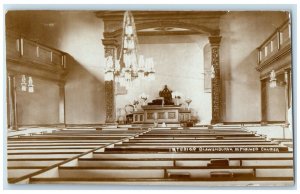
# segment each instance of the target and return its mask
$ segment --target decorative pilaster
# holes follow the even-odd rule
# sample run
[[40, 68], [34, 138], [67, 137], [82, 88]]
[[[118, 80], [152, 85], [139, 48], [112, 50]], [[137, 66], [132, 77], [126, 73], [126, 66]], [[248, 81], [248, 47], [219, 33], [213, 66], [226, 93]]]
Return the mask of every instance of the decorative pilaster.
[[211, 123], [213, 124], [221, 122], [221, 102], [222, 104], [221, 97], [221, 83], [220, 74], [219, 55], [219, 50], [221, 38], [221, 36], [212, 36], [208, 38], [211, 46], [211, 65], [213, 66], [215, 73], [215, 75], [213, 79], [212, 80], [212, 118]]
[[10, 121], [9, 125], [12, 130], [18, 130], [18, 126], [17, 111], [17, 103], [16, 84], [15, 75], [8, 75], [8, 85], [9, 91], [8, 96], [8, 100], [9, 106], [8, 104], [9, 110], [9, 123]]
[[290, 81], [290, 69], [288, 69], [284, 71], [284, 75], [285, 89], [285, 124], [287, 128], [290, 124], [288, 112], [289, 111], [290, 99], [289, 95]]
[[116, 111], [115, 110], [115, 103], [114, 86], [114, 81], [105, 81], [105, 99], [106, 117], [106, 123], [114, 123], [116, 119], [115, 115]]
[[[114, 82], [115, 81], [105, 81], [105, 101], [106, 119], [106, 123], [115, 123], [116, 119], [115, 97]], [[113, 61], [115, 60], [117, 51], [117, 41], [114, 39], [103, 39], [102, 42], [105, 48], [105, 58], [109, 57], [107, 56], [111, 56], [113, 57]]]
[[266, 94], [267, 90], [266, 92], [268, 86], [267, 81], [268, 80], [265, 79], [261, 80], [261, 125], [266, 125], [267, 123], [267, 103]]

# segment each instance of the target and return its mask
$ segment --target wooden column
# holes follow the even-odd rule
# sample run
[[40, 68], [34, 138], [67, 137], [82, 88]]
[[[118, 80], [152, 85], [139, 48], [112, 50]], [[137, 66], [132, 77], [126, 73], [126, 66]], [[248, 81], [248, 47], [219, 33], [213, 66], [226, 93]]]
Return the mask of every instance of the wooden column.
[[17, 101], [16, 84], [16, 80], [15, 75], [8, 75], [8, 100], [9, 112], [8, 110], [9, 115], [8, 115], [10, 119], [9, 120], [10, 124], [9, 122], [10, 129], [14, 130], [18, 130], [18, 126], [17, 109]]
[[268, 85], [267, 83], [267, 79], [262, 79], [261, 82], [261, 123], [262, 125], [266, 125], [267, 123], [267, 103], [266, 94]]
[[285, 90], [285, 123], [286, 127], [288, 127], [290, 123], [289, 124], [288, 116], [288, 112], [290, 104], [290, 94], [289, 90], [290, 86], [290, 70], [285, 70], [284, 73]]
[[6, 119], [7, 128], [8, 130], [11, 126], [11, 105], [10, 92], [11, 94], [10, 90], [11, 84], [10, 77], [11, 76], [7, 75], [6, 80], [6, 107], [7, 113], [6, 111], [7, 115], [6, 113], [7, 121]]
[[211, 85], [212, 91], [212, 118], [211, 123], [213, 124], [221, 122], [221, 102], [222, 104], [221, 95], [221, 83], [220, 74], [219, 55], [219, 49], [221, 40], [221, 36], [212, 36], [208, 38], [211, 46], [211, 64], [213, 67], [215, 72], [215, 76], [212, 80], [212, 87]]
[[59, 123], [63, 125], [63, 127], [66, 127], [66, 122], [65, 105], [65, 84], [66, 83], [63, 82], [59, 83]]
[[[115, 85], [114, 81], [105, 81], [105, 99], [106, 119], [106, 123], [115, 123], [116, 121], [116, 115], [115, 96]], [[108, 39], [103, 39], [102, 42], [104, 46], [105, 50], [105, 58], [112, 55], [113, 61], [115, 61], [117, 54], [117, 41], [114, 39], [110, 39], [106, 38]]]

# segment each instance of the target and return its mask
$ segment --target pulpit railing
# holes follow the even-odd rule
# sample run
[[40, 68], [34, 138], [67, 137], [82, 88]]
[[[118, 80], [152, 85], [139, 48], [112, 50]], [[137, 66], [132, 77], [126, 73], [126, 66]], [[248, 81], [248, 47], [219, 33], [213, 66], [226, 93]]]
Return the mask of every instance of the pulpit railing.
[[274, 56], [283, 49], [290, 45], [291, 43], [291, 29], [290, 20], [287, 20], [278, 28], [257, 48], [258, 50], [258, 65], [260, 65]]

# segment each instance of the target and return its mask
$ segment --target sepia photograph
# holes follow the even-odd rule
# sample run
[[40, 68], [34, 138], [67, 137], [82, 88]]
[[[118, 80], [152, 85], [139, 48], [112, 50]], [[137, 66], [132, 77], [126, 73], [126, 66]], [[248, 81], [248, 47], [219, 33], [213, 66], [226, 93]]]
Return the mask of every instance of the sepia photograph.
[[99, 9], [90, 10], [54, 9], [8, 9], [4, 16], [4, 59], [5, 67], [4, 104], [6, 135], [4, 159], [7, 185], [30, 184], [121, 185], [223, 187], [295, 187], [293, 104], [293, 68], [296, 64], [292, 60], [294, 33], [293, 11], [286, 9], [229, 10], [217, 8], [213, 10], [169, 9]]

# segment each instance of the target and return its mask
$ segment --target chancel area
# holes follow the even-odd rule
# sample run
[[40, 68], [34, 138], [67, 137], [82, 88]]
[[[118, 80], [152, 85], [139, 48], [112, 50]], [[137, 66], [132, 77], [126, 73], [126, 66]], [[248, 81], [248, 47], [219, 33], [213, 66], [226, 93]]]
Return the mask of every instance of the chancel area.
[[5, 14], [6, 50], [6, 110], [7, 142], [6, 146], [7, 172], [7, 181], [11, 184], [96, 184], [211, 186], [294, 186], [294, 172], [292, 96], [292, 24], [290, 12], [284, 11], [137, 11], [122, 10], [118, 11], [92, 10], [73, 11], [11, 10]]

